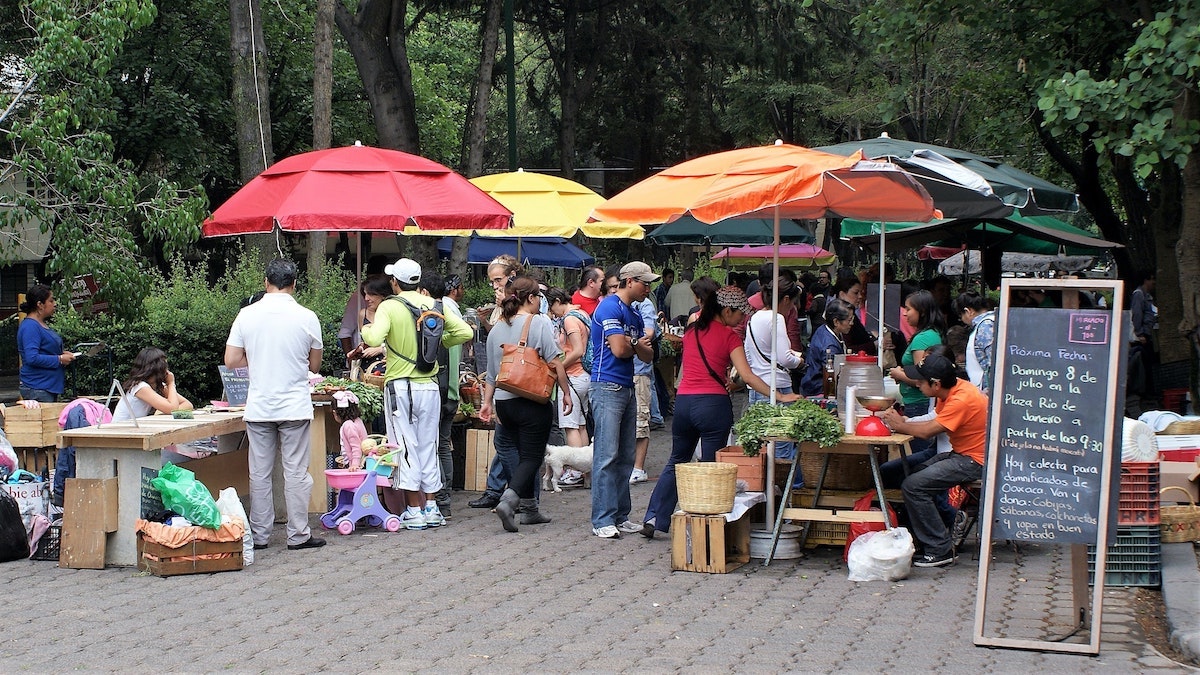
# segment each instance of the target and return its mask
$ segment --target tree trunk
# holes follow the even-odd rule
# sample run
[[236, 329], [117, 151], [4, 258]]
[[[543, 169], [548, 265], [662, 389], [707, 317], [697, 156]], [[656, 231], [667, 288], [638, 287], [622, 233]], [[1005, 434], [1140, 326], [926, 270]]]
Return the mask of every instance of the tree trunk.
[[[499, 32], [504, 0], [487, 0], [483, 26], [481, 32], [481, 54], [465, 136], [465, 174], [469, 179], [482, 175], [487, 126], [487, 117], [499, 39]], [[457, 237], [453, 240], [448, 271], [466, 278], [468, 262], [469, 237]]]
[[[318, 0], [315, 19], [314, 36], [313, 121], [313, 150], [327, 149], [331, 147], [332, 67], [332, 33], [334, 0]], [[308, 269], [311, 277], [320, 272], [325, 260], [327, 235], [323, 232], [308, 233]], [[356, 269], [361, 267], [361, 261], [355, 260]]]
[[[230, 0], [230, 26], [232, 85], [232, 100], [239, 160], [240, 179], [244, 185], [273, 163], [273, 155], [268, 80], [268, 71], [259, 0]], [[260, 250], [264, 259], [274, 258], [274, 237], [270, 235], [257, 235], [247, 238], [246, 247]]]
[[418, 154], [420, 150], [412, 77], [406, 50], [405, 24], [407, 0], [360, 0], [356, 14], [352, 14], [341, 1], [335, 5], [335, 22], [349, 46], [371, 107], [378, 140], [382, 147]]
[[[1182, 208], [1177, 240], [1174, 245], [1173, 261], [1177, 266], [1180, 308], [1179, 321], [1166, 323], [1160, 321], [1160, 334], [1163, 338], [1163, 359], [1189, 359], [1193, 361], [1191, 372], [1196, 372], [1196, 354], [1194, 347], [1200, 327], [1200, 163], [1193, 155], [1182, 169], [1180, 199]], [[1193, 124], [1200, 116], [1200, 104], [1191, 93], [1180, 96], [1176, 109], [1176, 116], [1184, 124]], [[1199, 400], [1196, 396], [1197, 383], [1194, 379], [1191, 383], [1193, 405]]]

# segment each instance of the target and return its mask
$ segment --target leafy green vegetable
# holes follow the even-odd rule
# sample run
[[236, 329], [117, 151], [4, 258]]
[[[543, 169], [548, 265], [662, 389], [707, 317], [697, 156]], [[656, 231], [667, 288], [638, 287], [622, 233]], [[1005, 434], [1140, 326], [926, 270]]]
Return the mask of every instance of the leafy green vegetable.
[[822, 447], [837, 445], [844, 433], [844, 428], [836, 417], [810, 401], [802, 399], [789, 406], [773, 406], [765, 402], [756, 403], [750, 406], [742, 417], [732, 426], [746, 455], [753, 456], [758, 454], [766, 438], [777, 437], [787, 437], [799, 442], [815, 442]]
[[383, 393], [381, 389], [367, 384], [342, 378], [327, 377], [316, 385], [316, 390], [327, 389], [346, 389], [353, 392], [359, 400], [359, 407], [363, 421], [372, 420], [383, 412]]

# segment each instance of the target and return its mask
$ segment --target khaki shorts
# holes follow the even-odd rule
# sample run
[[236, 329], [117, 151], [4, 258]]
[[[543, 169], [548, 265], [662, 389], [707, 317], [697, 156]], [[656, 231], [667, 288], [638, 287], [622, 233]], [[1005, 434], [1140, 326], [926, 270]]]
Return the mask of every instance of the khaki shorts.
[[635, 388], [637, 412], [636, 421], [636, 438], [650, 438], [650, 417], [651, 375], [635, 375], [633, 379]]

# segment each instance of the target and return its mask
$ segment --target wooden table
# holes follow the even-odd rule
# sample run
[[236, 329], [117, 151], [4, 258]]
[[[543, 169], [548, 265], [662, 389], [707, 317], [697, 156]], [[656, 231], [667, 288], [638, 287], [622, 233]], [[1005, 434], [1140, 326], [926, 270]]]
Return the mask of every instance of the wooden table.
[[214, 436], [244, 432], [245, 426], [241, 412], [221, 412], [205, 413], [198, 410], [192, 420], [177, 420], [167, 415], [138, 418], [136, 427], [132, 421], [105, 424], [99, 427], [87, 427], [59, 432], [57, 437], [58, 447], [76, 446], [76, 476], [82, 479], [116, 479], [117, 509], [115, 531], [108, 533], [103, 563], [116, 566], [134, 566], [137, 562], [135, 522], [141, 515], [141, 495], [143, 472], [150, 471], [157, 472], [162, 466], [160, 449], [170, 445], [190, 442]]
[[[870, 511], [839, 510], [828, 508], [817, 508], [828, 468], [830, 456], [835, 454], [864, 455], [868, 457], [875, 487], [882, 501], [884, 492], [875, 448], [880, 447], [896, 450], [902, 460], [907, 456], [912, 435], [894, 434], [887, 436], [860, 436], [845, 434], [837, 445], [825, 448], [811, 442], [797, 443], [797, 457], [792, 463], [785, 486], [792, 486], [801, 453], [815, 453], [824, 455], [821, 473], [817, 480], [812, 504], [808, 507], [788, 507], [792, 490], [787, 491], [783, 506], [776, 515], [771, 543], [764, 565], [769, 565], [774, 555], [784, 519], [810, 521], [847, 523], [856, 522], [882, 522], [888, 529], [893, 526], [884, 507], [880, 512]], [[769, 438], [768, 441], [783, 442], [794, 442], [789, 438]]]

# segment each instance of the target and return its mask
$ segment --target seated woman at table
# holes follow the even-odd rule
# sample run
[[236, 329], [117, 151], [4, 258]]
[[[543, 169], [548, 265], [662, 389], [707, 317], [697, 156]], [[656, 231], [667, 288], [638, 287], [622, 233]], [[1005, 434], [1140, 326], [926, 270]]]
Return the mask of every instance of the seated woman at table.
[[[733, 386], [728, 377], [730, 366], [735, 366], [751, 390], [770, 397], [770, 386], [754, 373], [747, 362], [744, 344], [732, 328], [741, 324], [750, 308], [743, 291], [731, 285], [706, 295], [698, 319], [686, 329], [682, 345], [681, 381], [677, 392], [672, 427], [672, 448], [670, 457], [656, 484], [643, 519], [642, 535], [653, 539], [655, 531], [668, 532], [678, 499], [675, 471], [675, 464], [691, 461], [698, 441], [701, 446], [701, 461], [713, 462], [718, 449], [725, 447], [734, 420], [730, 392]], [[787, 404], [799, 399], [795, 393], [778, 393], [775, 401]]]
[[174, 375], [168, 368], [167, 357], [161, 349], [150, 347], [142, 350], [133, 361], [129, 376], [122, 384], [126, 393], [118, 402], [113, 415], [113, 422], [127, 421], [134, 417], [143, 417], [158, 412], [169, 414], [177, 410], [190, 410], [194, 407], [191, 402], [177, 392]]
[[801, 393], [805, 396], [820, 396], [823, 392], [825, 367], [829, 357], [846, 353], [847, 347], [845, 340], [855, 323], [854, 309], [852, 305], [836, 297], [827, 301], [824, 316], [825, 322], [813, 333], [805, 359], [805, 372], [801, 380]]

